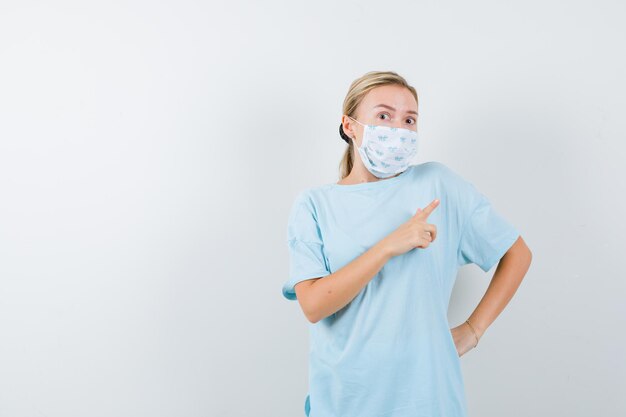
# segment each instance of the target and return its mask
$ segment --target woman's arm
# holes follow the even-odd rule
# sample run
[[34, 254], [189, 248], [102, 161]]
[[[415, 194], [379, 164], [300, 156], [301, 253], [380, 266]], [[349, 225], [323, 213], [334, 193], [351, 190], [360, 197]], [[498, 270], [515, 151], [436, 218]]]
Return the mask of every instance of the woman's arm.
[[[521, 235], [500, 260], [488, 287], [484, 295], [477, 306], [468, 319], [478, 334], [478, 340], [486, 330], [499, 315], [512, 298], [529, 268], [532, 258], [532, 254]], [[476, 340], [470, 328], [466, 323], [456, 327], [454, 332], [460, 356], [476, 344]]]
[[437, 230], [436, 225], [427, 223], [428, 217], [439, 204], [439, 199], [435, 199], [423, 209], [419, 208], [413, 216], [362, 254], [346, 265], [335, 272], [322, 278], [318, 278], [302, 281], [293, 287], [305, 315], [310, 322], [314, 323], [334, 313], [349, 303], [370, 280], [374, 277], [390, 258], [400, 255], [414, 249], [426, 250], [432, 241], [436, 240]]
[[349, 263], [335, 272], [322, 278], [318, 278], [302, 281], [294, 286], [297, 298], [305, 315], [310, 322], [314, 323], [332, 314], [347, 305], [371, 279], [375, 276], [391, 257], [391, 253], [382, 240]]

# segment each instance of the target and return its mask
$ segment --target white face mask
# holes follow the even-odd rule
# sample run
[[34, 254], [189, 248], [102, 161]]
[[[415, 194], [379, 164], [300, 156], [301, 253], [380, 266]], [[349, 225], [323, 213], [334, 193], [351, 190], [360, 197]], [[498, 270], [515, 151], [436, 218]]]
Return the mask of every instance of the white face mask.
[[410, 164], [417, 151], [417, 141], [418, 137], [417, 132], [409, 129], [400, 128], [378, 125], [366, 125], [349, 116], [347, 117], [364, 126], [362, 144], [357, 148], [365, 167], [375, 176], [379, 178], [387, 178], [404, 171]]

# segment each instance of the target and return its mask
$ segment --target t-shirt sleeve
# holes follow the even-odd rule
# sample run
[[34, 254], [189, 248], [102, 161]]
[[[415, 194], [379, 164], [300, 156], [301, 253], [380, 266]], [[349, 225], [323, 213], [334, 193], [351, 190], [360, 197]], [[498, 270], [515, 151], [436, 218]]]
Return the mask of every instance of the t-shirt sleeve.
[[324, 246], [314, 206], [305, 190], [297, 196], [289, 214], [287, 229], [287, 244], [289, 256], [289, 276], [287, 281], [283, 284], [282, 293], [289, 300], [296, 300], [295, 285], [302, 281], [313, 278], [320, 278], [330, 274], [328, 264], [323, 251]]
[[465, 201], [471, 202], [462, 226], [457, 256], [458, 265], [461, 266], [470, 263], [476, 264], [485, 272], [489, 271], [502, 257], [514, 243], [520, 235], [519, 231], [499, 213], [495, 209], [488, 198], [477, 190], [473, 184], [465, 181]]

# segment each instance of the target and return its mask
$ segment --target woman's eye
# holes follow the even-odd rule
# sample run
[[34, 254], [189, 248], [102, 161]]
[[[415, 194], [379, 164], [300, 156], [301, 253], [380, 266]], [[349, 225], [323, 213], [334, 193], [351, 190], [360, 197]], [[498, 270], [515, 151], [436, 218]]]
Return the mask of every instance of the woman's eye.
[[386, 120], [382, 117], [385, 116], [389, 117], [389, 115], [385, 113], [383, 113], [378, 116], [383, 119], [384, 120]]
[[409, 122], [409, 124], [415, 124], [415, 119], [411, 118], [409, 118], [408, 117], [407, 122]]

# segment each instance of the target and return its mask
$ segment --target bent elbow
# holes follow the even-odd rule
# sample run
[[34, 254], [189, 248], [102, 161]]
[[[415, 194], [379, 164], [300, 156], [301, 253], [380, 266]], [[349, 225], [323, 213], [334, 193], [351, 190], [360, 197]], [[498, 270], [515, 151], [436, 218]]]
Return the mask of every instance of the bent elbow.
[[305, 317], [309, 322], [313, 324], [317, 323], [320, 319], [317, 309], [311, 307], [310, 302], [309, 303], [305, 303], [301, 301], [300, 304], [302, 310]]
[[319, 320], [318, 316], [307, 316], [308, 321], [312, 324], [314, 324], [318, 322]]
[[302, 311], [305, 317], [310, 323], [314, 324], [318, 322], [321, 318], [316, 304], [314, 295], [311, 290], [314, 283], [317, 279], [313, 280], [309, 280], [301, 282], [303, 283], [296, 284], [295, 288], [296, 296], [300, 305]]
[[315, 324], [322, 319], [319, 310], [315, 304], [314, 300], [313, 300], [307, 295], [301, 294], [301, 297], [298, 298], [299, 303], [304, 316], [311, 324]]

